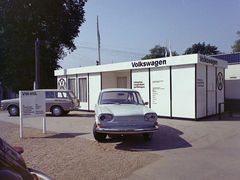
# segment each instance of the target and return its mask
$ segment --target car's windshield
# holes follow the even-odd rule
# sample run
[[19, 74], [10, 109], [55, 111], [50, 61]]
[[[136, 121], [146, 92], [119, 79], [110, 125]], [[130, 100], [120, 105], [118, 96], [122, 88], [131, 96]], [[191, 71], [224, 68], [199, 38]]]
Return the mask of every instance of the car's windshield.
[[138, 92], [128, 91], [110, 91], [108, 92], [103, 92], [101, 97], [100, 104], [116, 104], [114, 103], [121, 104], [141, 104], [143, 105], [144, 103], [139, 93]]

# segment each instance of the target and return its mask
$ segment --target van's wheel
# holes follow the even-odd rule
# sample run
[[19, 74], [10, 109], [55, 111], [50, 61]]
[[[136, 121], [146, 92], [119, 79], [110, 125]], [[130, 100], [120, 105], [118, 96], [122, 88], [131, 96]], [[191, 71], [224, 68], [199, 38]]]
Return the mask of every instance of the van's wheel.
[[149, 132], [151, 133], [143, 133], [143, 137], [144, 141], [151, 141], [153, 134], [153, 132]]
[[19, 107], [15, 105], [11, 105], [8, 109], [8, 111], [11, 117], [12, 116], [18, 116], [19, 114]]
[[101, 142], [105, 140], [107, 135], [106, 133], [100, 133], [96, 132], [97, 125], [96, 124], [96, 123], [94, 123], [93, 128], [93, 135], [96, 141], [97, 140], [99, 142]]
[[52, 106], [52, 111], [51, 111], [54, 116], [61, 116], [63, 113], [63, 109], [59, 106], [54, 106], [53, 108]]

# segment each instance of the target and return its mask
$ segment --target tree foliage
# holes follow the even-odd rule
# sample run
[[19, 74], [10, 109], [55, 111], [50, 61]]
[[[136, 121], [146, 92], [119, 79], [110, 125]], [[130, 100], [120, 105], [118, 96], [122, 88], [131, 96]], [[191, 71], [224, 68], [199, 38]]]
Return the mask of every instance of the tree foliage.
[[[166, 50], [165, 52], [165, 50], [166, 48], [159, 45], [155, 45], [155, 47], [149, 50], [150, 52], [150, 54], [145, 56], [145, 57], [142, 58], [142, 60], [147, 59], [151, 59], [165, 57]], [[178, 54], [177, 55], [176, 51], [172, 52], [173, 57], [174, 56], [177, 56]], [[170, 53], [167, 49], [167, 51], [168, 57]]]
[[[232, 46], [231, 47], [234, 53], [235, 52], [240, 52], [240, 39], [239, 39], [237, 40], [236, 40], [234, 45]], [[239, 32], [238, 30], [236, 34], [238, 34], [240, 37], [240, 30]]]
[[55, 88], [56, 81], [56, 77], [54, 77], [54, 70], [60, 68], [58, 61], [66, 55], [65, 48], [69, 51], [74, 51], [76, 47], [73, 40], [79, 35], [79, 28], [85, 20], [84, 17], [84, 10], [83, 8], [87, 0], [51, 0], [47, 1], [37, 0], [0, 0], [0, 79], [8, 88], [12, 88], [13, 92], [17, 93], [20, 90], [32, 89], [35, 78], [35, 42], [38, 37], [40, 40], [40, 80], [41, 88]]
[[200, 41], [198, 44], [193, 44], [192, 47], [187, 48], [184, 54], [184, 55], [189, 54], [193, 54], [197, 53], [205, 55], [210, 55], [219, 54], [220, 52], [218, 51], [216, 46], [212, 46], [209, 44], [207, 45], [206, 46], [204, 41], [201, 45]]

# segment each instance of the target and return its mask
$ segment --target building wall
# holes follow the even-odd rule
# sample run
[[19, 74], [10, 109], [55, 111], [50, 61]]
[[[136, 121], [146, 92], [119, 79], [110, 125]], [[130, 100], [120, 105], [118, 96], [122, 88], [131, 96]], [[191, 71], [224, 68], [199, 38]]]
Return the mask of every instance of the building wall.
[[182, 66], [178, 66], [172, 67], [172, 116], [174, 117], [187, 118], [191, 118], [195, 119], [195, 65], [184, 65]]
[[87, 110], [93, 110], [95, 109], [95, 105], [97, 102], [99, 93], [101, 90], [102, 89], [101, 84], [101, 73], [93, 73], [89, 74], [89, 85], [88, 83], [89, 89], [89, 105]]
[[235, 63], [237, 64], [228, 64], [228, 68], [225, 71], [225, 84], [226, 88], [225, 99], [231, 99], [240, 100], [240, 67], [240, 63]]
[[206, 89], [207, 77], [207, 72], [206, 74], [207, 67], [206, 65], [198, 64], [196, 68], [197, 68], [196, 71], [197, 75], [196, 80], [196, 98], [197, 102], [196, 104], [197, 114], [197, 118], [203, 117], [207, 115], [207, 93]]
[[107, 72], [103, 72], [102, 75], [102, 89], [113, 88], [117, 88], [118, 86], [117, 82], [117, 78], [125, 78], [127, 79], [127, 83], [126, 87], [123, 88], [131, 88], [131, 87], [130, 70], [126, 71], [119, 71]]

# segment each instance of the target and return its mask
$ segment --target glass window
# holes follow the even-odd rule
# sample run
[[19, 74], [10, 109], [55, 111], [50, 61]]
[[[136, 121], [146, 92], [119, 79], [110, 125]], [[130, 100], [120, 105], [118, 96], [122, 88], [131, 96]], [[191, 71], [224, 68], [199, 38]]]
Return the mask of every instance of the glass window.
[[87, 78], [79, 78], [79, 98], [80, 102], [87, 102]]
[[102, 95], [100, 104], [112, 104], [116, 103], [125, 104], [144, 104], [141, 97], [139, 93], [135, 92], [127, 91], [114, 91], [110, 92], [104, 92]]
[[68, 79], [68, 90], [71, 90], [75, 95], [75, 79]]
[[67, 92], [56, 92], [56, 98], [66, 98], [64, 99], [69, 98]]
[[54, 92], [45, 92], [45, 97], [48, 98], [54, 98]]

